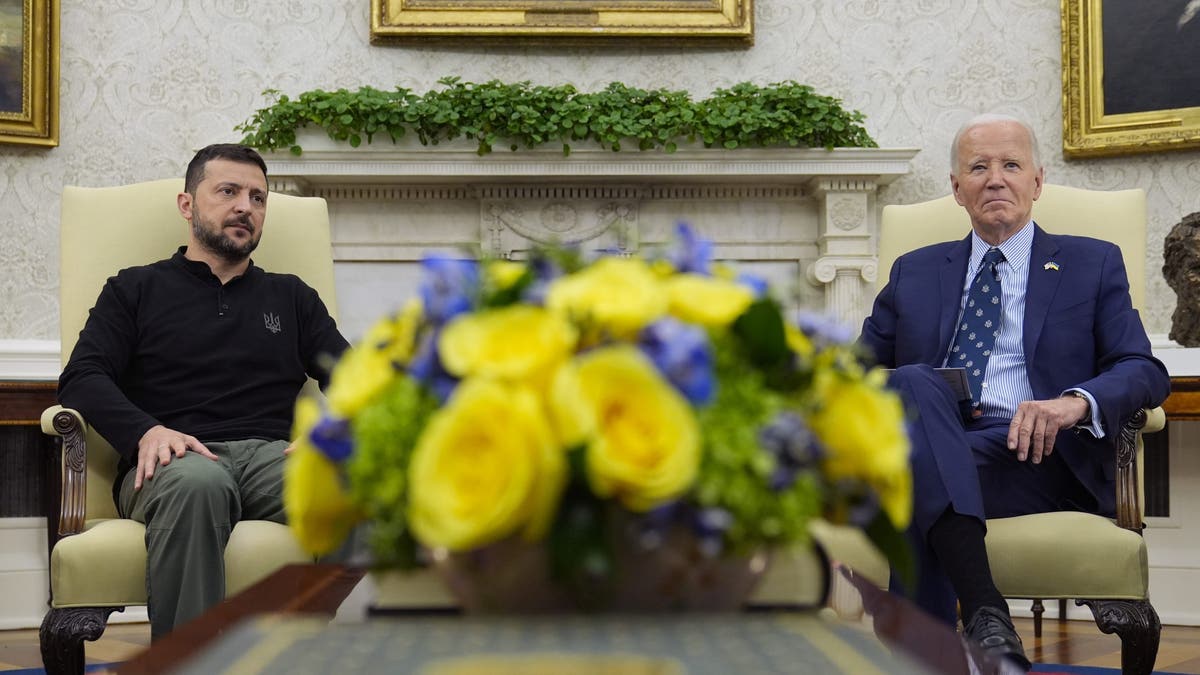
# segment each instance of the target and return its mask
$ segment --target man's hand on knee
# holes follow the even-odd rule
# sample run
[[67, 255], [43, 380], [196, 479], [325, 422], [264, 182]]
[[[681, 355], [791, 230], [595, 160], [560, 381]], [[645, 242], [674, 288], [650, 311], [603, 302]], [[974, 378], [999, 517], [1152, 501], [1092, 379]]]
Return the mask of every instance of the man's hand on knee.
[[134, 490], [140, 489], [145, 480], [152, 479], [157, 468], [169, 464], [173, 457], [182, 457], [189, 450], [216, 461], [217, 457], [205, 446], [192, 436], [167, 428], [161, 425], [156, 425], [147, 431], [140, 440], [138, 446], [138, 459], [135, 477]]
[[1052, 453], [1058, 433], [1064, 429], [1070, 428], [1083, 419], [1087, 411], [1087, 404], [1085, 400], [1073, 397], [1067, 397], [1038, 401], [1025, 401], [1020, 404], [1011, 422], [1007, 440], [1008, 449], [1016, 452], [1019, 460], [1024, 462], [1029, 456], [1035, 464]]

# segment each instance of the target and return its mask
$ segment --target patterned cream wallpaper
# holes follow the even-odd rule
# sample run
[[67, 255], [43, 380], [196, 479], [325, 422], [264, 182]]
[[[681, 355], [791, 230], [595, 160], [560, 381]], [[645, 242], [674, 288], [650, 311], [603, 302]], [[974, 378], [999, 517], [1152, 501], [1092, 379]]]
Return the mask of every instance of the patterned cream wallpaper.
[[968, 116], [988, 109], [1029, 118], [1041, 136], [1049, 181], [1108, 190], [1139, 186], [1148, 190], [1151, 222], [1147, 326], [1151, 333], [1167, 333], [1175, 298], [1159, 274], [1163, 236], [1183, 215], [1200, 210], [1200, 152], [1065, 162], [1061, 157], [1060, 22], [1058, 0], [756, 0], [756, 44], [750, 49], [701, 50], [664, 47], [563, 48], [383, 47], [368, 44], [368, 0], [180, 0], [113, 0], [101, 3], [62, 2], [61, 146], [47, 151], [0, 146], [0, 339], [57, 339], [57, 236], [59, 197], [63, 184], [98, 186], [180, 175], [195, 149], [211, 142], [237, 139], [234, 127], [267, 101], [261, 92], [269, 87], [293, 94], [312, 88], [404, 85], [423, 92], [447, 74], [478, 82], [493, 78], [550, 83], [572, 82], [582, 89], [600, 88], [613, 79], [644, 87], [673, 87], [706, 96], [713, 88], [747, 80], [763, 83], [794, 78], [867, 113], [867, 127], [882, 146], [922, 148], [910, 175], [890, 186], [883, 196], [888, 203], [912, 202], [948, 193], [948, 145], [954, 130]]

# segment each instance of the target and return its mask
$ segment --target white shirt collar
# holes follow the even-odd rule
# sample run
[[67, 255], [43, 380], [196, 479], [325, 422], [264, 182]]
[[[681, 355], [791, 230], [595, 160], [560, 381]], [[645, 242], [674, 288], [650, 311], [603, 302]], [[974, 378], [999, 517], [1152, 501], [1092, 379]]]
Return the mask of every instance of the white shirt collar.
[[[1005, 256], [1005, 260], [1013, 269], [1018, 270], [1024, 269], [1028, 265], [1031, 255], [1033, 235], [1035, 230], [1032, 219], [1027, 224], [999, 245], [998, 247]], [[971, 237], [972, 247], [968, 276], [973, 276], [982, 263], [983, 258], [987, 251], [994, 247], [979, 237], [973, 230]]]

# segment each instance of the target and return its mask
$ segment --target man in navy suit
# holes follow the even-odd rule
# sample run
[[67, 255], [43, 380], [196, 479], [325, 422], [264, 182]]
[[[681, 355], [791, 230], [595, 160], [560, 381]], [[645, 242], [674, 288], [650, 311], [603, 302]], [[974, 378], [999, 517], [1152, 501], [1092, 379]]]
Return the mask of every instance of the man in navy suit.
[[[969, 213], [973, 232], [964, 239], [921, 248], [898, 258], [864, 325], [860, 341], [882, 365], [896, 369], [890, 380], [913, 414], [910, 428], [914, 482], [914, 521], [910, 534], [918, 545], [919, 571], [915, 597], [924, 609], [954, 624], [957, 597], [966, 632], [989, 652], [1030, 667], [1003, 600], [993, 583], [984, 544], [985, 519], [1073, 509], [1112, 516], [1115, 506], [1113, 435], [1137, 409], [1159, 405], [1169, 393], [1169, 376], [1155, 357], [1131, 299], [1120, 249], [1110, 243], [1088, 238], [1048, 234], [1031, 220], [1032, 204], [1040, 196], [1044, 175], [1032, 129], [1019, 119], [983, 114], [967, 122], [956, 134], [951, 150], [951, 183], [955, 199]], [[961, 401], [932, 369], [967, 364], [973, 400]]]

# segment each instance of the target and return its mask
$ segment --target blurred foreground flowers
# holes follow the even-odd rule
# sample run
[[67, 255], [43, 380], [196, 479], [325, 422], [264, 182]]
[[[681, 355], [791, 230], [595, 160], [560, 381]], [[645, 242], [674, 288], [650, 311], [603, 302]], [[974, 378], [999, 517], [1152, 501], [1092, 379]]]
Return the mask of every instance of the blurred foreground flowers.
[[361, 522], [369, 522], [369, 540], [376, 565], [408, 567], [418, 564], [422, 547], [463, 553], [514, 537], [546, 544], [557, 569], [569, 574], [605, 572], [606, 532], [615, 515], [644, 529], [646, 547], [668, 528], [688, 528], [713, 556], [805, 543], [809, 521], [817, 516], [862, 527], [891, 558], [903, 554], [900, 533], [910, 521], [911, 487], [903, 412], [898, 397], [883, 388], [883, 373], [864, 368], [844, 329], [807, 314], [791, 325], [763, 282], [738, 276], [710, 261], [712, 245], [681, 225], [673, 247], [647, 259], [610, 256], [586, 262], [569, 250], [542, 251], [526, 262], [425, 259], [420, 294], [394, 315], [383, 319], [337, 364], [325, 402], [301, 400], [296, 411], [297, 446], [286, 467], [285, 502], [292, 528], [303, 546], [315, 554], [330, 552]]

